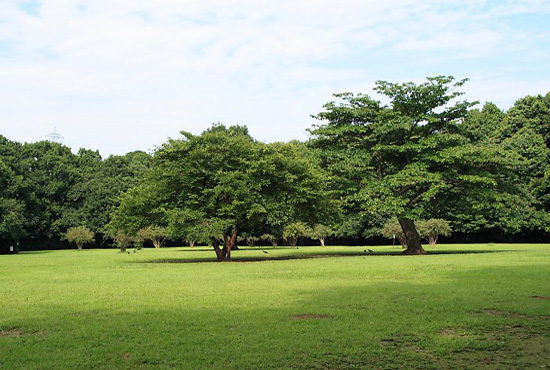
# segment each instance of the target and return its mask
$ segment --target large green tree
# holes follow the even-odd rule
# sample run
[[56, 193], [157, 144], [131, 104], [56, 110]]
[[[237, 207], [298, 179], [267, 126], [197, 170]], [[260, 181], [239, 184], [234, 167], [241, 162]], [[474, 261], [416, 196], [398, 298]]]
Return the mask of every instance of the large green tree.
[[460, 201], [460, 197], [450, 199], [445, 196], [450, 193], [474, 193], [483, 196], [484, 200], [493, 199], [506, 182], [506, 171], [514, 162], [500, 145], [475, 144], [462, 132], [461, 124], [474, 103], [457, 99], [464, 93], [457, 91], [467, 80], [456, 81], [453, 77], [439, 76], [430, 78], [425, 83], [393, 83], [377, 80], [374, 90], [389, 103], [383, 103], [364, 94], [343, 93], [334, 95], [341, 101], [325, 103], [325, 110], [314, 117], [324, 122], [310, 130], [315, 138], [314, 145], [324, 151], [324, 163], [331, 172], [345, 176], [344, 188], [339, 189], [344, 199], [343, 203], [352, 205], [368, 218], [387, 218], [391, 215], [396, 215], [404, 233], [407, 245], [406, 254], [425, 254], [413, 220], [421, 218], [430, 218], [429, 209], [447, 207], [455, 201]]
[[194, 239], [209, 240], [215, 251], [218, 261], [229, 261], [240, 231], [256, 235], [281, 230], [286, 223], [302, 220], [313, 223], [330, 216], [331, 210], [325, 192], [325, 181], [321, 171], [303, 145], [296, 143], [280, 144], [264, 144], [253, 139], [246, 128], [241, 126], [226, 127], [218, 123], [198, 136], [182, 131], [183, 138], [170, 140], [155, 152], [151, 171], [143, 183], [126, 194], [113, 218], [112, 227], [129, 230], [145, 227], [152, 223], [168, 223], [173, 234], [181, 240], [192, 234]]

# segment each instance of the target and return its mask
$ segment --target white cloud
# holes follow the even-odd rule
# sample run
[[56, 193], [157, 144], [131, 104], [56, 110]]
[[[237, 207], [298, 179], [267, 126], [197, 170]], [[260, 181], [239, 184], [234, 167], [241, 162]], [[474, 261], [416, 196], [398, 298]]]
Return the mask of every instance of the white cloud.
[[[0, 2], [0, 42], [6, 42], [0, 58], [0, 133], [19, 141], [41, 139], [56, 126], [65, 137], [67, 145], [99, 148], [104, 154], [151, 148], [184, 129], [199, 133], [214, 121], [247, 124], [255, 137], [264, 140], [304, 139], [312, 121], [308, 116], [318, 112], [334, 91], [368, 91], [376, 79], [416, 80], [424, 76], [443, 73], [472, 78], [471, 86], [496, 103], [512, 101], [533, 86], [533, 76], [526, 75], [521, 63], [548, 63], [550, 56], [540, 45], [548, 46], [548, 30], [517, 26], [517, 17], [549, 15], [549, 7], [546, 1], [519, 1], [499, 2], [467, 0], [459, 4], [453, 1], [372, 1], [345, 0], [337, 3], [327, 0], [155, 1], [119, 0], [84, 2], [80, 0], [43, 0], [37, 15], [28, 14], [14, 2]], [[488, 79], [486, 72], [501, 72]], [[502, 64], [493, 62], [500, 56], [504, 57]], [[549, 76], [539, 76], [541, 81], [547, 81]]]

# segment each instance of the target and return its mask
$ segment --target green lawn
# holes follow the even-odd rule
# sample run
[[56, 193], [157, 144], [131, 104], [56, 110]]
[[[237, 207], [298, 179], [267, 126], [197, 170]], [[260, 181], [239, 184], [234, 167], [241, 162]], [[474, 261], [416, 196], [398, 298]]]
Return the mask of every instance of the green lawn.
[[[401, 256], [391, 247], [371, 247], [373, 254], [362, 252], [368, 247], [306, 247], [291, 251], [288, 247], [240, 250], [233, 253], [234, 258], [247, 261], [227, 263], [204, 262], [215, 258], [214, 252], [203, 248], [181, 248], [149, 249], [123, 254], [113, 250], [72, 250], [31, 252], [0, 256], [0, 368], [13, 369], [38, 368], [248, 368], [539, 368], [550, 365], [550, 245], [440, 245], [427, 256]], [[281, 258], [277, 260], [255, 261], [264, 258]]]

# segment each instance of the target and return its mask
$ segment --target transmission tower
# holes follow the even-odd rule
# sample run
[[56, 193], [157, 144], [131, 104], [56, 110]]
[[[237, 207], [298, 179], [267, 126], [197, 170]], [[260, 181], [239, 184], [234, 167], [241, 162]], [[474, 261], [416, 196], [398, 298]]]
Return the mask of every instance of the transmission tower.
[[63, 143], [64, 138], [61, 134], [57, 132], [55, 125], [53, 131], [53, 132], [47, 135], [46, 136], [49, 141], [54, 142], [61, 144]]

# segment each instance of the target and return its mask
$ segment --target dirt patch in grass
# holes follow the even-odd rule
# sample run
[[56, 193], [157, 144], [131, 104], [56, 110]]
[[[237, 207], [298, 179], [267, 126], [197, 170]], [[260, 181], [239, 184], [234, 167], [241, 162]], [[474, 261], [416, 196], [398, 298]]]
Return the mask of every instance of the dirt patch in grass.
[[398, 333], [391, 336], [392, 337], [387, 337], [380, 340], [380, 343], [384, 345], [399, 346], [409, 345], [412, 343], [418, 343], [420, 339], [415, 335], [413, 334], [402, 333]]
[[550, 300], [550, 296], [542, 296], [537, 295], [530, 297], [536, 299], [541, 300]]
[[455, 352], [446, 358], [446, 367], [453, 368], [473, 368], [480, 367], [493, 369], [512, 368], [544, 368], [550, 364], [550, 337], [538, 335], [533, 335], [527, 332], [518, 332], [514, 330], [506, 332], [504, 329], [495, 338], [494, 333], [488, 333], [484, 340], [488, 342], [498, 341], [501, 344], [492, 349], [487, 349], [467, 348], [463, 351]]
[[518, 318], [530, 318], [529, 316], [522, 314], [514, 313], [492, 309], [491, 309], [484, 310], [484, 312], [489, 315], [500, 316]]
[[464, 329], [457, 328], [455, 329], [444, 329], [439, 332], [441, 336], [451, 338], [462, 338], [471, 337], [472, 335], [471, 333], [467, 333]]
[[487, 309], [483, 311], [483, 312], [489, 315], [494, 315], [509, 318], [534, 319], [533, 320], [537, 319], [550, 320], [550, 316], [531, 316], [523, 314], [516, 313], [491, 309]]
[[4, 337], [5, 338], [15, 338], [28, 335], [44, 335], [46, 331], [30, 331], [19, 328], [10, 328], [8, 329], [0, 329], [0, 338]]
[[306, 314], [298, 314], [292, 315], [289, 317], [293, 320], [313, 320], [326, 319], [330, 318], [330, 316], [326, 314], [314, 314], [308, 313]]
[[7, 330], [0, 330], [0, 337], [19, 337], [25, 334], [23, 331], [16, 329], [9, 329]]

